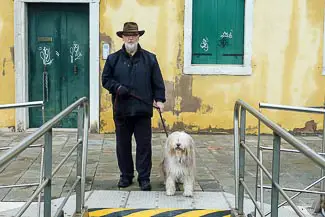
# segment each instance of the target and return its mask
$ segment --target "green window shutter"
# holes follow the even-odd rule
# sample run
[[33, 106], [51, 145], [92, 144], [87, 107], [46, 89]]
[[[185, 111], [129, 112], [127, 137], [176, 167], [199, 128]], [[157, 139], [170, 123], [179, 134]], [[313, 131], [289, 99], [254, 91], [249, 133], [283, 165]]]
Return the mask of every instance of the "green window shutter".
[[192, 19], [192, 64], [243, 64], [244, 44], [244, 18], [245, 4], [244, 0], [193, 0]]

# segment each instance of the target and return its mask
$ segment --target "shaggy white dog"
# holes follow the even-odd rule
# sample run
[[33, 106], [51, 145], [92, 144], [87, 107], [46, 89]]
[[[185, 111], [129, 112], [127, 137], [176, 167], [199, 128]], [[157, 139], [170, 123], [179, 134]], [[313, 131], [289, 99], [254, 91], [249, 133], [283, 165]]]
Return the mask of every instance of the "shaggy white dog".
[[164, 153], [163, 157], [162, 168], [164, 178], [164, 182], [166, 187], [166, 195], [173, 195], [175, 194], [178, 183], [183, 183], [184, 190], [183, 195], [189, 197], [193, 196], [194, 187], [195, 179], [195, 170], [196, 166], [195, 157], [195, 145], [194, 141], [190, 135], [184, 132], [176, 131], [169, 135], [166, 141], [164, 149]]

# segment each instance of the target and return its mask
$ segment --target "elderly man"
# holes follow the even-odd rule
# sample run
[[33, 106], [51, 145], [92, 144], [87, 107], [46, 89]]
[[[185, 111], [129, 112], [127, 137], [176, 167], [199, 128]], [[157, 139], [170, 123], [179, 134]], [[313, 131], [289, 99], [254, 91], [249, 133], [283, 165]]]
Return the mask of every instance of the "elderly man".
[[136, 23], [127, 21], [124, 25], [123, 30], [116, 33], [119, 37], [123, 39], [124, 43], [121, 49], [114, 53], [110, 54], [107, 58], [102, 75], [102, 86], [112, 94], [113, 114], [116, 136], [116, 147], [118, 164], [120, 171], [120, 179], [118, 183], [118, 187], [127, 187], [132, 184], [134, 176], [134, 169], [132, 155], [132, 135], [134, 135], [136, 142], [136, 169], [138, 173], [137, 179], [141, 190], [147, 191], [151, 191], [150, 177], [152, 165], [152, 152], [151, 141], [152, 137], [151, 120], [153, 113], [153, 105], [157, 106], [162, 113], [165, 100], [165, 86], [159, 65], [156, 56], [141, 47], [138, 42], [140, 36], [144, 35], [144, 30], [139, 31]]

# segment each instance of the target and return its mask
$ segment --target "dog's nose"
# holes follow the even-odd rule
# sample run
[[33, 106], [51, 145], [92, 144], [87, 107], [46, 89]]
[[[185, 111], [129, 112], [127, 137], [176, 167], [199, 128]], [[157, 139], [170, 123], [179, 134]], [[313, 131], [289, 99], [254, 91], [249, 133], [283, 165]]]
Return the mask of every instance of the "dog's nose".
[[182, 145], [179, 143], [177, 143], [176, 146], [179, 147]]

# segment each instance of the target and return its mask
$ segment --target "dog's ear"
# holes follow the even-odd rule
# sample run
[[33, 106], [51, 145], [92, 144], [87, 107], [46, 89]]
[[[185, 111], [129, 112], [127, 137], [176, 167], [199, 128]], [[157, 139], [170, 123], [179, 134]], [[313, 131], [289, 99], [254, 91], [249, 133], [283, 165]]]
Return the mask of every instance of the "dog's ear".
[[192, 137], [190, 136], [188, 137], [188, 141], [189, 147], [187, 151], [186, 149], [186, 155], [191, 158], [194, 157], [195, 153], [195, 143]]

